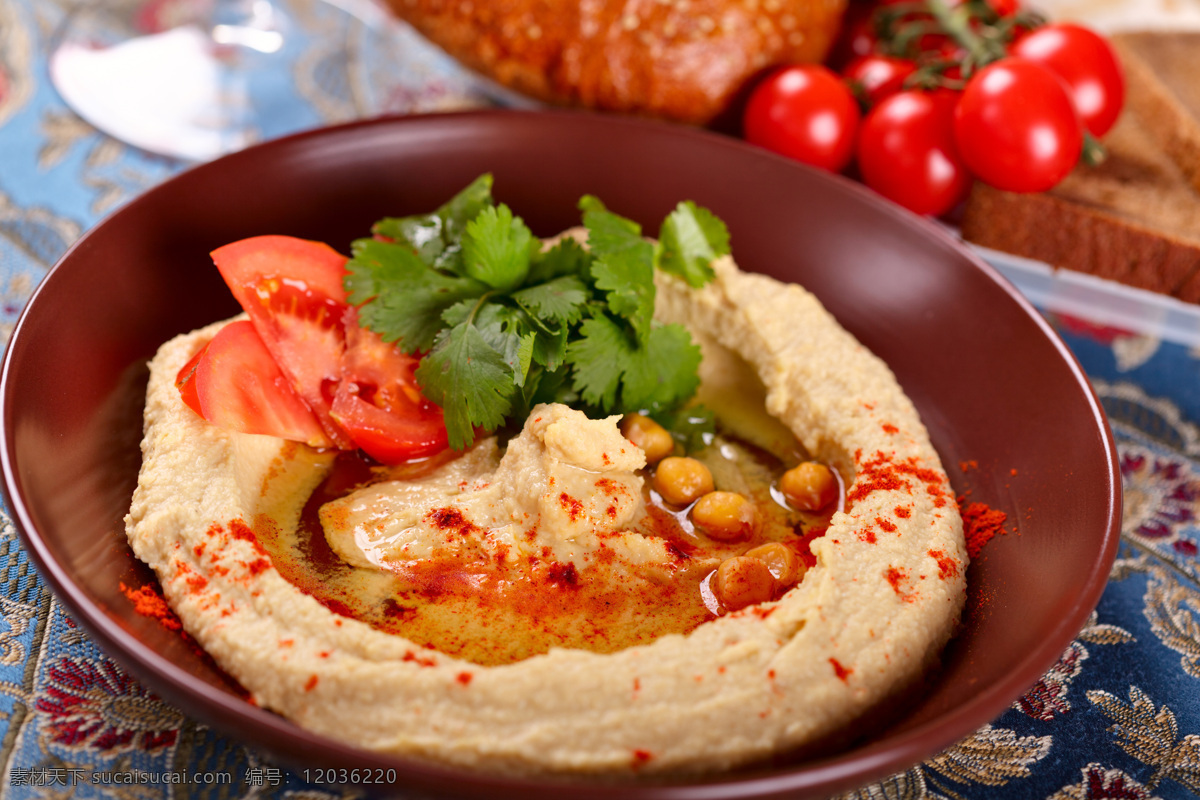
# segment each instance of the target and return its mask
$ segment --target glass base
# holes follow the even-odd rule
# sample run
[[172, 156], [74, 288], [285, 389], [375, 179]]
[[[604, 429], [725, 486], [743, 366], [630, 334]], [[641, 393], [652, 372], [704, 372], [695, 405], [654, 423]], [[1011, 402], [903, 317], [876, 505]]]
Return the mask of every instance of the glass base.
[[50, 77], [65, 102], [87, 122], [110, 136], [152, 153], [203, 162], [267, 138], [355, 118], [496, 104], [519, 105], [524, 102], [463, 69], [371, 0], [119, 0], [81, 5], [64, 22], [50, 59]]

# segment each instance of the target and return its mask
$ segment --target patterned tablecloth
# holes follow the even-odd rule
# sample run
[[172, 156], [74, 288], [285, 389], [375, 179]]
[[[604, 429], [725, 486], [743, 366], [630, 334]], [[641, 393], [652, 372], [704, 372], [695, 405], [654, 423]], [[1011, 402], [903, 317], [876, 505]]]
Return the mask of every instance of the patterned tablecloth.
[[[997, 720], [936, 757], [848, 798], [1184, 798], [1200, 794], [1200, 569], [1197, 514], [1200, 501], [1200, 350], [1137, 332], [1047, 312], [1094, 381], [1117, 436], [1125, 485], [1124, 540], [1107, 589], [1088, 624], [1044, 678]], [[0, 513], [0, 785], [4, 797], [340, 797], [261, 760], [253, 748], [198, 724], [151, 694], [100, 652], [74, 623], [31, 566], [6, 513]], [[0, 0], [0, 342], [6, 341], [32, 290], [72, 241], [114, 208], [185, 167], [185, 163], [145, 154], [98, 133], [66, 107], [48, 80], [47, 54], [71, 0]], [[486, 103], [488, 97], [449, 61], [401, 27], [371, 33], [385, 52], [404, 53], [403, 70], [391, 70], [386, 93], [368, 100], [352, 84], [353, 65], [345, 49], [365, 31], [338, 23], [320, 0], [294, 0], [298, 23], [287, 45], [294, 49], [289, 88], [301, 101], [295, 114], [280, 116], [266, 137], [379, 111], [420, 111]], [[168, 784], [185, 771], [217, 783]], [[155, 13], [169, 14], [171, 0], [142, 0]], [[156, 783], [121, 784], [133, 773]]]

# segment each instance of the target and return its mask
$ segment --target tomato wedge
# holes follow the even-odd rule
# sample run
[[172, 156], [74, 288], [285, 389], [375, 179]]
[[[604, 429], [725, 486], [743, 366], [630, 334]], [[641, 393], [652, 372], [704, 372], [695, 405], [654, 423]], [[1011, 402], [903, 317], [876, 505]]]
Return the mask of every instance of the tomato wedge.
[[206, 420], [220, 427], [244, 433], [263, 434], [306, 443], [315, 447], [329, 447], [332, 443], [317, 418], [292, 388], [289, 380], [284, 376], [251, 322], [242, 320], [230, 323], [221, 329], [213, 339], [180, 370], [175, 383], [185, 403]]
[[240, 305], [247, 312], [264, 345], [305, 404], [316, 416], [330, 441], [341, 449], [353, 449], [352, 439], [330, 414], [333, 396], [340, 378], [340, 363], [345, 344], [343, 318], [348, 308], [343, 283], [347, 258], [325, 244], [286, 236], [258, 236], [231, 243], [212, 252], [212, 258]]
[[373, 458], [385, 464], [395, 464], [435, 454], [449, 447], [442, 409], [422, 395], [414, 375], [419, 362], [373, 332], [359, 327], [355, 313], [352, 309], [345, 320], [346, 348], [342, 363], [342, 379], [332, 403], [332, 416], [349, 434], [355, 444]]

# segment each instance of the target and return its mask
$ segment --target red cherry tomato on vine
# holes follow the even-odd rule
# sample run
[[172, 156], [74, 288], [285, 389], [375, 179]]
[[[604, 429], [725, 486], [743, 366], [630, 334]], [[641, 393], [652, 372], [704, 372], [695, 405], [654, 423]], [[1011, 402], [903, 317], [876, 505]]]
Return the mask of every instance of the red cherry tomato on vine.
[[1112, 128], [1124, 104], [1125, 85], [1121, 66], [1112, 48], [1105, 39], [1091, 30], [1073, 24], [1050, 24], [1039, 28], [1017, 40], [1011, 47], [1011, 54], [1044, 65], [1053, 71], [1068, 85], [1076, 108], [1088, 129], [1095, 136], [1101, 136]]
[[905, 79], [916, 71], [917, 65], [910, 60], [881, 55], [867, 55], [857, 59], [847, 66], [842, 74], [845, 79], [859, 85], [869, 105], [874, 106], [886, 98], [902, 90]]
[[961, 159], [975, 175], [996, 188], [1016, 192], [1038, 192], [1050, 189], [1062, 180], [1078, 162], [1083, 144], [1082, 123], [1069, 96], [1067, 86], [1045, 66], [1024, 59], [1008, 57], [989, 65], [976, 74], [967, 84], [955, 112], [955, 140]]
[[959, 93], [946, 90], [930, 92], [913, 90], [889, 96], [867, 115], [861, 128], [857, 152], [858, 163], [864, 182], [878, 193], [919, 214], [940, 215], [947, 212], [964, 199], [972, 181], [971, 174], [958, 155], [954, 139], [953, 122]]
[[874, 3], [852, 3], [843, 15], [841, 27], [826, 62], [839, 68], [857, 58], [874, 52], [877, 44], [872, 18], [875, 7]]
[[845, 168], [851, 159], [861, 114], [857, 102], [844, 82], [828, 68], [818, 65], [796, 65], [783, 68], [771, 74], [752, 91], [743, 118], [744, 135], [747, 141], [814, 166], [836, 172]]

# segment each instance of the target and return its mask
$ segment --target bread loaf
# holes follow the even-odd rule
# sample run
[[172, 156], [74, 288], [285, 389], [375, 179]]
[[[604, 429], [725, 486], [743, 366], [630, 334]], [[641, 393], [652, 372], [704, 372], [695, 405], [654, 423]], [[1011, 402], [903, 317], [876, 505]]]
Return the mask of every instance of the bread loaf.
[[749, 78], [768, 67], [785, 62], [818, 61], [823, 58], [837, 32], [846, 0], [388, 0], [394, 12], [462, 63], [505, 86], [548, 103], [656, 117], [707, 125], [728, 109]]
[[[1165, 63], [1142, 60], [1136, 53], [1154, 49], [1156, 39], [1173, 40], [1177, 34], [1141, 34], [1137, 49], [1121, 48], [1128, 81], [1125, 112], [1104, 141], [1109, 157], [1099, 166], [1080, 165], [1058, 187], [1041, 194], [1010, 194], [977, 182], [966, 204], [960, 230], [965, 239], [976, 244], [1177, 297], [1189, 302], [1200, 302], [1200, 195], [1193, 180], [1200, 174], [1200, 150], [1194, 151], [1185, 142], [1193, 135], [1200, 135], [1200, 124], [1187, 123], [1186, 116], [1168, 115], [1162, 102], [1146, 96], [1150, 87], [1160, 84], [1160, 69], [1200, 74], [1200, 50], [1162, 49], [1174, 53]], [[1179, 128], [1173, 132], [1164, 130], [1170, 121]], [[1180, 142], [1168, 151], [1168, 141]]]

